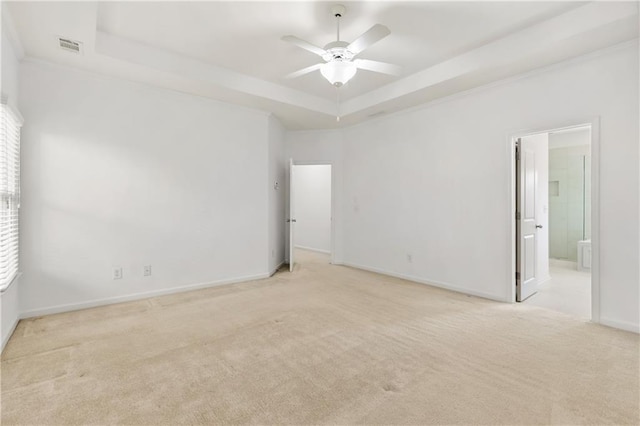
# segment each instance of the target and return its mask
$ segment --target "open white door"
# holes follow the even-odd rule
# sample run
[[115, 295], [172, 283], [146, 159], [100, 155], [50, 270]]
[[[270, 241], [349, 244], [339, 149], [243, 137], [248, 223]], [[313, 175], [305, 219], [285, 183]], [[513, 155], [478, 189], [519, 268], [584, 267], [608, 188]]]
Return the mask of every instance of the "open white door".
[[536, 257], [538, 240], [536, 234], [537, 229], [542, 226], [536, 224], [536, 164], [535, 151], [531, 141], [524, 139], [518, 139], [516, 145], [516, 233], [517, 237], [516, 244], [516, 299], [519, 303], [537, 292], [538, 278], [536, 268]]
[[294, 266], [294, 237], [295, 225], [296, 221], [294, 211], [295, 213], [294, 192], [294, 166], [293, 161], [294, 160], [290, 159], [289, 168], [289, 219], [286, 220], [289, 224], [289, 270], [293, 272]]

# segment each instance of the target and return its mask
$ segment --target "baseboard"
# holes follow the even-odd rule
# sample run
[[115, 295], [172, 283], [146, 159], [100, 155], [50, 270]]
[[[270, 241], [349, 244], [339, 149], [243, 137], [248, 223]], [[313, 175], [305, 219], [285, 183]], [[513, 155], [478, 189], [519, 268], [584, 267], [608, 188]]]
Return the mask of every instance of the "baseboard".
[[285, 263], [284, 259], [282, 262], [281, 262], [270, 272], [269, 277], [273, 276]]
[[567, 259], [563, 259], [549, 258], [549, 266], [554, 266], [572, 269], [576, 269], [577, 271], [577, 261], [572, 261]]
[[303, 246], [296, 245], [295, 248], [311, 251], [326, 254], [330, 254], [332, 253], [328, 250], [325, 250], [314, 248]]
[[392, 272], [377, 268], [357, 264], [349, 262], [342, 262], [341, 265], [348, 266], [354, 268], [402, 279], [413, 282], [449, 290], [456, 292], [501, 302], [507, 301], [506, 297], [502, 295], [498, 295], [482, 292], [480, 292], [457, 286], [447, 283], [434, 280], [426, 279], [409, 275]]
[[3, 338], [1, 343], [0, 354], [2, 353], [6, 345], [12, 336], [19, 322], [20, 318], [16, 318], [16, 319], [13, 323], [8, 334]]
[[165, 289], [156, 290], [128, 295], [111, 297], [102, 299], [96, 299], [84, 302], [60, 305], [46, 308], [42, 308], [25, 311], [20, 314], [21, 319], [73, 311], [95, 307], [113, 304], [138, 300], [165, 295], [195, 290], [212, 287], [269, 278], [270, 274], [266, 273], [210, 282], [193, 284]]
[[640, 325], [629, 322], [609, 319], [601, 316], [599, 323], [606, 326], [623, 330], [635, 333], [640, 335]]
[[553, 278], [549, 275], [543, 278], [540, 278], [539, 282], [536, 284], [540, 285], [545, 283], [551, 280]]

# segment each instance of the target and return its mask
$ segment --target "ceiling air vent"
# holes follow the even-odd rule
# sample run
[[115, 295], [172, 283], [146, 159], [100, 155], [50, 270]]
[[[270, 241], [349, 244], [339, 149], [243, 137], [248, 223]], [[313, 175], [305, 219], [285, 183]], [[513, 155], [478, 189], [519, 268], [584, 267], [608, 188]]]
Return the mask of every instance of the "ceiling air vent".
[[71, 52], [78, 54], [82, 54], [83, 48], [83, 43], [69, 39], [68, 38], [58, 37], [59, 47], [63, 50]]

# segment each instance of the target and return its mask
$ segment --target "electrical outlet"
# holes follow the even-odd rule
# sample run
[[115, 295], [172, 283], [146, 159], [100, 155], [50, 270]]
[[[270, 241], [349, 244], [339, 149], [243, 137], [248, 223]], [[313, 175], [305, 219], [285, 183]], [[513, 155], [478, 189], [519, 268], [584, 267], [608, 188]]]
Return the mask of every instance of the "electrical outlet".
[[122, 267], [113, 267], [113, 280], [123, 279], [123, 274]]
[[143, 275], [146, 276], [151, 276], [152, 274], [152, 269], [151, 265], [145, 265]]

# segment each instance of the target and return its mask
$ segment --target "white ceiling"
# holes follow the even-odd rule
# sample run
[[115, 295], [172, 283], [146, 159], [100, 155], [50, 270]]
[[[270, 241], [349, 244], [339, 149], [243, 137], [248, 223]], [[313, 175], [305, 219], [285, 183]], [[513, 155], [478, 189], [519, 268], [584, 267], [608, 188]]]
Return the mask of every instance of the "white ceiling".
[[[388, 113], [638, 37], [638, 3], [530, 2], [342, 2], [348, 11], [341, 21], [341, 39], [351, 41], [375, 24], [380, 22], [390, 28], [392, 34], [364, 52], [358, 57], [394, 63], [403, 67], [402, 75], [393, 77], [361, 70], [340, 92], [340, 107], [336, 103], [336, 90], [316, 72], [294, 80], [284, 80], [283, 75], [321, 61], [316, 55], [279, 40], [284, 35], [295, 35], [321, 47], [335, 39], [335, 22], [328, 2], [217, 2], [8, 2], [9, 23], [27, 56], [112, 76], [119, 77], [273, 112], [291, 129], [329, 128], [356, 123], [380, 112]], [[84, 42], [84, 55], [78, 56], [58, 49], [56, 35]], [[342, 117], [340, 124], [334, 119], [338, 112]]]

